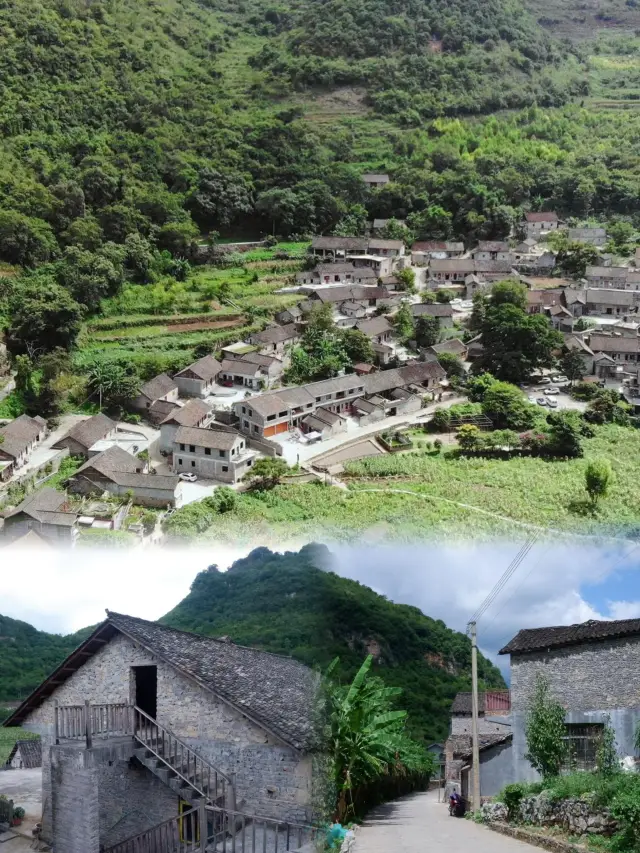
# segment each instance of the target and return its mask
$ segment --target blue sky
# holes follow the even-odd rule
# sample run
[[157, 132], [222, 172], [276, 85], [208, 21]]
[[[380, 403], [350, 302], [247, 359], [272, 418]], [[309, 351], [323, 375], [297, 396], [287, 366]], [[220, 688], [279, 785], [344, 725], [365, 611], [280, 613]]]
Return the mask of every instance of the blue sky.
[[[102, 620], [106, 608], [149, 619], [158, 619], [186, 595], [195, 574], [214, 562], [223, 569], [250, 550], [208, 546], [184, 550], [149, 548], [128, 552], [76, 550], [72, 553], [0, 551], [0, 614], [27, 621], [40, 629], [64, 634]], [[640, 618], [640, 547], [630, 542], [593, 544], [573, 539], [562, 542], [555, 540], [537, 543], [493, 605], [478, 623], [479, 647], [508, 675], [508, 659], [496, 653], [520, 628], [579, 623], [589, 619]], [[361, 581], [393, 601], [411, 604], [454, 629], [464, 631], [468, 621], [525, 542], [522, 538], [509, 542], [464, 543], [393, 546], [377, 543], [369, 547], [328, 544], [335, 556], [335, 570], [342, 575]], [[272, 550], [297, 550], [302, 543], [295, 542]]]

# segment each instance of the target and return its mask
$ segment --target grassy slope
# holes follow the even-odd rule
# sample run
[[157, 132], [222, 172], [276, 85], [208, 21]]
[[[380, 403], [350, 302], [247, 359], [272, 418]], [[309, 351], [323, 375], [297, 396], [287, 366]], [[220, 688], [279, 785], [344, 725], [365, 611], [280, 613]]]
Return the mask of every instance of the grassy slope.
[[[533, 458], [510, 460], [453, 460], [423, 452], [378, 457], [349, 465], [349, 492], [320, 484], [284, 485], [267, 494], [242, 495], [234, 512], [219, 516], [204, 537], [232, 542], [242, 541], [271, 543], [303, 537], [325, 536], [347, 541], [365, 534], [406, 542], [435, 535], [488, 537], [515, 533], [511, 520], [590, 535], [610, 533], [628, 535], [640, 526], [640, 506], [637, 499], [637, 485], [640, 474], [640, 431], [611, 426], [597, 428], [597, 436], [584, 442], [585, 458], [555, 463]], [[591, 513], [585, 504], [584, 471], [588, 460], [594, 458], [610, 458], [616, 479], [610, 496], [603, 501], [596, 515]], [[445, 502], [460, 502], [506, 517], [506, 521]], [[391, 489], [411, 490], [417, 497], [391, 493]], [[364, 493], [362, 489], [383, 489], [382, 493]]]
[[[409, 711], [413, 730], [428, 742], [446, 737], [450, 703], [457, 690], [468, 689], [470, 650], [468, 639], [412, 607], [394, 604], [365, 586], [320, 569], [327, 555], [315, 546], [308, 546], [299, 553], [273, 554], [263, 547], [236, 563], [224, 574], [211, 569], [198, 575], [188, 596], [160, 621], [175, 627], [215, 636], [227, 635], [237, 642], [292, 656], [309, 665], [325, 669], [336, 656], [340, 657], [341, 675], [347, 679], [352, 678], [368, 652], [375, 653], [377, 671], [388, 683], [405, 689], [400, 704]], [[480, 676], [487, 686], [502, 687], [504, 682], [497, 669], [482, 657], [479, 670]]]

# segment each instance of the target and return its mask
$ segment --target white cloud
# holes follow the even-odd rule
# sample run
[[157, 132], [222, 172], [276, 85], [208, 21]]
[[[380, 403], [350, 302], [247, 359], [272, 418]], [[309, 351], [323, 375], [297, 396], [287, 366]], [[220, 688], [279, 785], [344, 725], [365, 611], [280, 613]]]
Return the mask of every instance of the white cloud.
[[[522, 543], [485, 543], [430, 544], [402, 547], [353, 548], [342, 546], [335, 548], [337, 573], [373, 587], [395, 602], [414, 605], [431, 617], [443, 620], [449, 627], [462, 631], [520, 549]], [[585, 585], [602, 585], [615, 570], [626, 568], [618, 552], [602, 547], [542, 542], [534, 547], [497, 598], [478, 622], [478, 640], [481, 650], [506, 672], [509, 658], [497, 656], [497, 652], [522, 628], [578, 623], [591, 619], [621, 618], [620, 612], [640, 612], [640, 602], [611, 602], [604, 613], [585, 600], [580, 589]]]
[[14, 550], [9, 561], [4, 561], [0, 550], [0, 614], [25, 621], [40, 629], [56, 633], [70, 633], [104, 619], [106, 609], [155, 620], [175, 606], [189, 591], [190, 585], [198, 572], [213, 564], [225, 569], [235, 560], [245, 556], [251, 549], [247, 547], [240, 549], [213, 546], [205, 548], [179, 549], [151, 547], [131, 550], [92, 550], [76, 549], [72, 551]]
[[631, 619], [640, 618], [640, 601], [607, 601], [610, 618], [615, 619]]

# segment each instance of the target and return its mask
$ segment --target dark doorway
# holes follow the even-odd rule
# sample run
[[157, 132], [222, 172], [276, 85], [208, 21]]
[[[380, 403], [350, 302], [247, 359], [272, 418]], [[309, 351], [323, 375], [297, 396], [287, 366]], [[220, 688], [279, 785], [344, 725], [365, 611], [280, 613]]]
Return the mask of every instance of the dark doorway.
[[142, 666], [140, 667], [134, 667], [135, 683], [135, 705], [155, 720], [157, 711], [157, 666]]

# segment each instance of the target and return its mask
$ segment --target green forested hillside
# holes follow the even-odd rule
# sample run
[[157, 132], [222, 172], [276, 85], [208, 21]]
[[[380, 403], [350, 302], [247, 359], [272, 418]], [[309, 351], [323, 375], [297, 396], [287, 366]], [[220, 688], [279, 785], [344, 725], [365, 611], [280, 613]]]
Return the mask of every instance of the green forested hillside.
[[88, 633], [89, 628], [72, 635], [63, 636], [40, 631], [27, 623], [0, 615], [0, 707], [3, 701], [15, 701], [25, 697], [69, 654], [79, 645]]
[[[329, 555], [324, 547], [309, 545], [297, 553], [275, 554], [264, 548], [257, 549], [223, 573], [213, 566], [197, 576], [187, 597], [160, 621], [174, 627], [215, 636], [228, 636], [237, 642], [292, 656], [311, 666], [326, 668], [336, 655], [340, 657], [342, 676], [346, 679], [353, 677], [367, 654], [374, 654], [376, 671], [388, 684], [403, 688], [402, 707], [408, 709], [411, 728], [416, 735], [429, 741], [446, 737], [451, 701], [458, 690], [468, 689], [470, 673], [470, 640], [462, 634], [450, 630], [442, 621], [431, 619], [416, 608], [391, 602], [367, 587], [328, 571]], [[481, 656], [479, 663], [480, 677], [487, 686], [504, 687], [503, 679], [496, 667]]]

